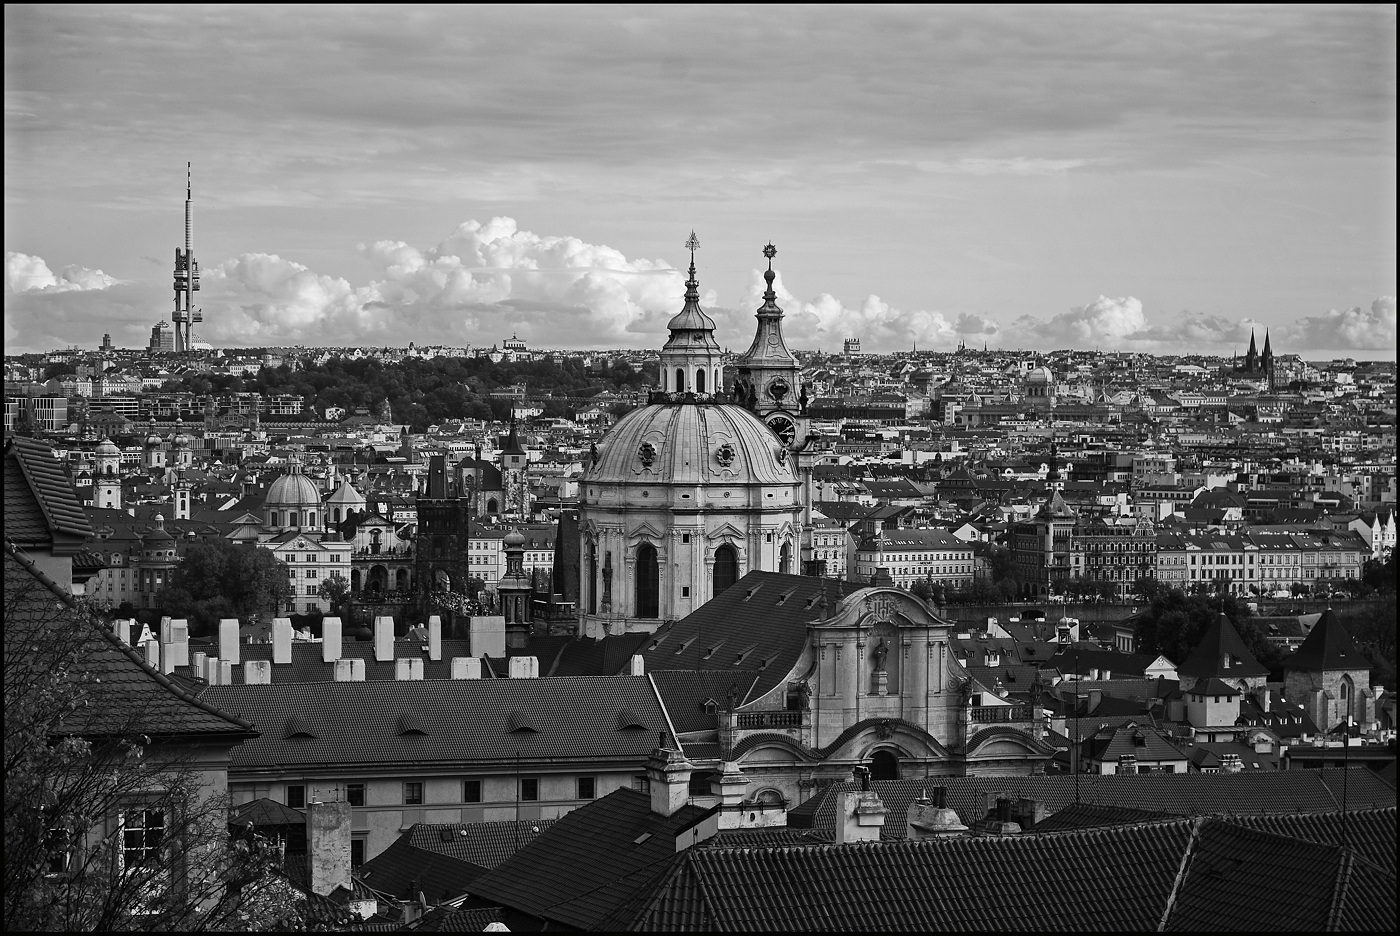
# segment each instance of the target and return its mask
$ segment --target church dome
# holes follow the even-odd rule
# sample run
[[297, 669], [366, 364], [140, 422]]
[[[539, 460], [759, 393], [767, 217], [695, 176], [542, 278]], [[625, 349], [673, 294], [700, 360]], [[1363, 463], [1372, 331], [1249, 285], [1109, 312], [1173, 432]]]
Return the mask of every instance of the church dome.
[[758, 417], [738, 406], [681, 402], [651, 404], [625, 414], [601, 442], [598, 462], [583, 475], [584, 483], [617, 483], [643, 487], [649, 485], [794, 485], [797, 481], [782, 443]]
[[265, 508], [294, 509], [317, 508], [321, 507], [321, 498], [316, 486], [308, 477], [295, 468], [290, 472], [278, 478], [270, 485], [264, 504]]
[[121, 450], [108, 438], [104, 437], [95, 448], [95, 456], [100, 458], [121, 457]]
[[1025, 382], [1029, 385], [1048, 385], [1054, 383], [1053, 372], [1047, 367], [1042, 365], [1032, 368], [1026, 375]]
[[523, 548], [526, 542], [525, 536], [517, 529], [512, 529], [503, 539], [503, 547], [506, 549], [514, 549]]

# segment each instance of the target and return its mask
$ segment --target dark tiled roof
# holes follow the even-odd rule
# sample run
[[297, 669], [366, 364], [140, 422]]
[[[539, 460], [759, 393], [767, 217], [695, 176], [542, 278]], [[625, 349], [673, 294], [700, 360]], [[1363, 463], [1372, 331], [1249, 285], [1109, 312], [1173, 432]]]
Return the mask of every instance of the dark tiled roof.
[[1073, 803], [1035, 824], [1032, 829], [1036, 834], [1126, 825], [1167, 818], [1170, 814], [1159, 811], [1122, 806], [1081, 803]]
[[72, 483], [48, 445], [24, 437], [14, 436], [6, 440], [3, 471], [4, 499], [4, 537], [20, 546], [51, 544], [56, 537], [84, 539], [92, 535], [92, 528]]
[[500, 865], [554, 824], [554, 820], [531, 820], [446, 824], [415, 824], [405, 835], [415, 848], [449, 856], [489, 870]]
[[7, 665], [57, 666], [68, 642], [55, 639], [54, 633], [73, 634], [79, 662], [73, 669], [75, 678], [85, 678], [81, 691], [89, 702], [63, 722], [63, 732], [90, 736], [134, 733], [156, 736], [213, 736], [232, 743], [256, 735], [253, 726], [192, 695], [167, 676], [149, 667], [134, 649], [122, 643], [111, 630], [88, 620], [74, 605], [71, 596], [15, 551], [7, 540], [4, 549], [5, 610], [4, 642]]
[[1321, 616], [1299, 648], [1285, 663], [1285, 669], [1307, 671], [1370, 669], [1370, 663], [1356, 648], [1350, 636], [1330, 607]]
[[1342, 813], [1336, 811], [1298, 814], [1243, 815], [1231, 817], [1231, 821], [1250, 828], [1327, 845], [1346, 846], [1378, 867], [1394, 873], [1397, 851], [1397, 812], [1394, 806], [1387, 808], [1349, 809], [1345, 817], [1345, 833], [1343, 829]]
[[704, 670], [734, 673], [753, 670], [763, 661], [768, 662], [744, 699], [756, 698], [771, 690], [788, 675], [807, 642], [807, 624], [821, 619], [820, 599], [824, 592], [833, 607], [839, 595], [848, 595], [866, 586], [854, 583], [752, 570], [729, 588], [685, 618], [659, 629], [641, 651], [648, 672], [667, 670]]
[[[652, 684], [646, 677], [563, 677], [526, 679], [341, 682], [207, 687], [201, 697], [220, 707], [239, 712], [264, 730], [262, 737], [233, 751], [232, 767], [240, 769], [278, 765], [387, 764], [403, 762], [472, 764], [513, 762], [518, 753], [524, 764], [591, 761], [641, 764], [656, 746], [659, 732], [666, 732], [666, 721]], [[285, 737], [284, 725], [290, 712], [300, 713], [317, 737]], [[408, 712], [420, 719], [428, 733], [399, 734], [399, 717]], [[645, 728], [619, 728], [617, 714], [627, 708], [641, 718]], [[511, 727], [511, 718], [516, 712], [534, 727]]]
[[666, 861], [677, 854], [677, 837], [708, 812], [687, 804], [669, 818], [651, 812], [649, 795], [628, 789], [621, 789], [569, 813], [513, 858], [473, 883], [472, 894], [543, 920], [583, 929], [594, 929], [666, 868]]
[[481, 933], [488, 925], [501, 921], [501, 909], [497, 907], [443, 907], [430, 910], [414, 923], [398, 928], [398, 931]]
[[[1218, 676], [1236, 678], [1268, 675], [1268, 670], [1259, 663], [1242, 639], [1233, 625], [1224, 614], [1219, 614], [1196, 645], [1186, 657], [1178, 668], [1179, 675], [1197, 677]], [[1225, 655], [1230, 656], [1230, 664], [1228, 668], [1221, 666]]]
[[937, 841], [772, 848], [696, 848], [681, 853], [654, 886], [607, 922], [621, 928], [646, 931], [778, 931], [955, 930], [1016, 931], [1203, 929], [1332, 929], [1348, 908], [1354, 925], [1390, 930], [1394, 923], [1394, 897], [1382, 889], [1385, 873], [1355, 875], [1354, 861], [1340, 849], [1247, 829], [1224, 820], [1204, 818], [1161, 821], [1115, 828], [1040, 836], [966, 837]]
[[[720, 670], [698, 671], [679, 670], [663, 671], [652, 674], [676, 731], [681, 733], [712, 730], [718, 729], [718, 719], [715, 713], [707, 713], [703, 704], [713, 698], [719, 710], [725, 708], [728, 687], [736, 677], [736, 673]], [[738, 675], [740, 686], [747, 688], [758, 673], [754, 671], [746, 675]], [[686, 749], [689, 753], [692, 745], [686, 744]]]
[[255, 826], [278, 825], [305, 825], [306, 815], [300, 811], [268, 798], [260, 798], [236, 807], [231, 814], [230, 822], [236, 824], [245, 824]]
[[360, 867], [356, 877], [376, 891], [403, 899], [412, 898], [421, 892], [430, 901], [448, 900], [465, 894], [471, 882], [486, 872], [484, 868], [456, 858], [414, 847], [407, 832], [397, 839], [381, 853]]

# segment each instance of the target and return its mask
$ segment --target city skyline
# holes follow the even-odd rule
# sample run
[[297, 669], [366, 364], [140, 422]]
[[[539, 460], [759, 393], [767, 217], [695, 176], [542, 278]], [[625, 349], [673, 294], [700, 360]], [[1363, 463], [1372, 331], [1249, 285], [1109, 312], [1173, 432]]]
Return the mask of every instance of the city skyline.
[[700, 294], [722, 345], [742, 350], [762, 296], [762, 246], [772, 239], [785, 332], [795, 347], [835, 351], [851, 335], [870, 353], [974, 347], [1229, 354], [1269, 327], [1277, 354], [1395, 358], [1394, 8], [766, 8], [473, 10], [469, 19], [441, 9], [6, 7], [6, 345], [10, 352], [94, 345], [109, 331], [118, 346], [143, 347], [155, 322], [170, 319], [170, 254], [182, 241], [183, 163], [193, 161], [194, 248], [203, 269], [201, 336], [216, 346], [493, 344], [515, 333], [535, 347], [656, 348], [683, 298], [686, 232], [698, 230]]

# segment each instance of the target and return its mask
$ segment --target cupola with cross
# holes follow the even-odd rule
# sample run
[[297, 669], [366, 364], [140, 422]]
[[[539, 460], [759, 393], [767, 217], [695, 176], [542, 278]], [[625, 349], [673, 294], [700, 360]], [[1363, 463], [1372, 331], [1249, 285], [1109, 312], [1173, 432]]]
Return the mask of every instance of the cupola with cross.
[[686, 393], [707, 395], [722, 391], [722, 352], [714, 337], [715, 322], [700, 307], [694, 252], [701, 246], [693, 230], [685, 245], [691, 254], [684, 306], [667, 324], [670, 334], [660, 353], [660, 386], [663, 393], [678, 394]]

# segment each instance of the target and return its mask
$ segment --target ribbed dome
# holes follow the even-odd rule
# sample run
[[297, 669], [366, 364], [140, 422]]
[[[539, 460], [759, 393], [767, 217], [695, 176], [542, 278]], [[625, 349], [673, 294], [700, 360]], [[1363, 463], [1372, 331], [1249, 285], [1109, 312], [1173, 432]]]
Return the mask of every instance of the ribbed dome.
[[601, 442], [599, 462], [584, 474], [583, 481], [596, 483], [679, 484], [796, 484], [796, 479], [780, 441], [759, 418], [739, 406], [689, 403], [664, 403], [645, 406], [625, 414]]
[[104, 437], [98, 444], [95, 449], [95, 455], [98, 457], [120, 457], [121, 453], [120, 449], [108, 438]]
[[1038, 366], [1029, 371], [1025, 379], [1028, 384], [1040, 385], [1054, 383], [1053, 373], [1048, 367], [1042, 366]]
[[517, 529], [512, 529], [503, 539], [503, 547], [508, 549], [524, 547], [526, 539], [522, 533]]
[[299, 471], [295, 470], [275, 480], [269, 488], [264, 504], [265, 508], [303, 509], [321, 507], [321, 499], [316, 486], [311, 480]]

